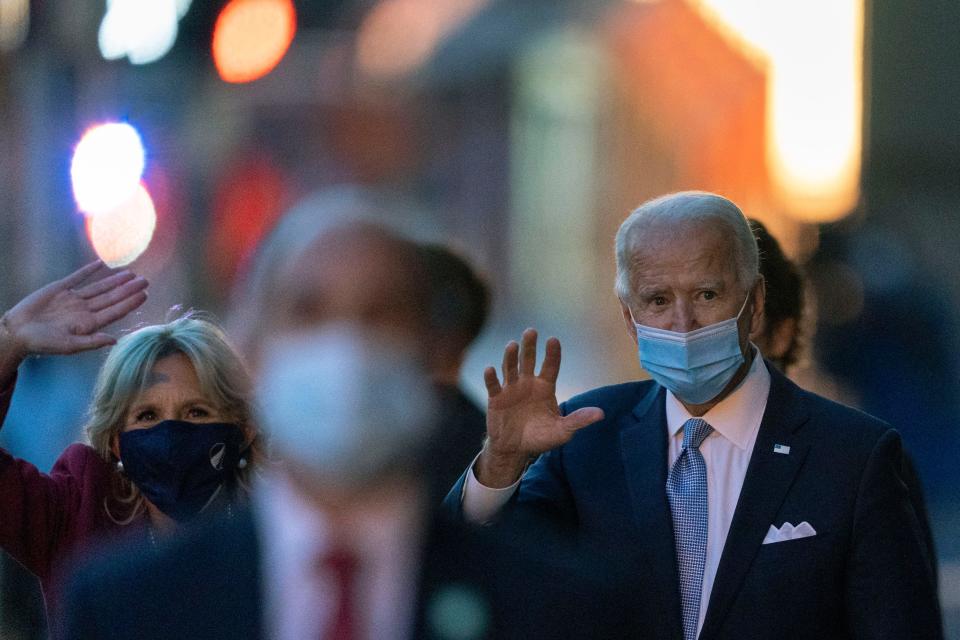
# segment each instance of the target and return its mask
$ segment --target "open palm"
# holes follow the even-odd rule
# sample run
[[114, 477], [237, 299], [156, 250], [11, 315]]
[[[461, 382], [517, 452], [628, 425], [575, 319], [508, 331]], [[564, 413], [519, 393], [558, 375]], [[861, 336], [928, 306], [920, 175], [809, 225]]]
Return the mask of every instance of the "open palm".
[[7, 331], [10, 347], [18, 352], [14, 355], [22, 357], [32, 354], [69, 354], [102, 347], [116, 342], [113, 337], [101, 331], [104, 327], [122, 318], [146, 301], [147, 281], [128, 271], [116, 272], [108, 268], [100, 261], [95, 261], [67, 276], [36, 291], [25, 298], [3, 316], [3, 328]]
[[511, 341], [505, 349], [502, 366], [503, 384], [498, 380], [495, 368], [489, 367], [483, 372], [488, 395], [487, 425], [489, 454], [502, 457], [529, 458], [559, 446], [570, 440], [576, 431], [603, 418], [603, 411], [595, 407], [582, 408], [566, 416], [561, 415], [556, 398], [556, 383], [559, 372], [561, 353], [560, 342], [555, 338], [547, 339], [545, 356], [539, 374], [535, 374], [537, 331], [528, 328], [522, 336], [520, 345]]

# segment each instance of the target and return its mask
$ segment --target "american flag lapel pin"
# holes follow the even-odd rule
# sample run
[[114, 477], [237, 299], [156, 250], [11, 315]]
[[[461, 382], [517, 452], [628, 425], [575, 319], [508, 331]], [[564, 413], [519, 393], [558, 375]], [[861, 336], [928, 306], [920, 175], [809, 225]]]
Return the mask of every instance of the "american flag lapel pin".
[[790, 446], [781, 444], [775, 444], [773, 449], [774, 453], [786, 455], [789, 455], [791, 448]]

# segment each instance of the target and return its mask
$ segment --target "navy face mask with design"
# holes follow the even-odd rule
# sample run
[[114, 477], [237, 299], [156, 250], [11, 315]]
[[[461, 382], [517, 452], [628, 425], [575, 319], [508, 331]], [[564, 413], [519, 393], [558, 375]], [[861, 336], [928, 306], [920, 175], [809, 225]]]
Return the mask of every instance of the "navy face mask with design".
[[124, 473], [137, 487], [146, 498], [164, 513], [179, 522], [185, 521], [201, 511], [221, 495], [231, 496], [236, 482], [236, 470], [241, 460], [242, 433], [238, 425], [227, 423], [195, 423], [167, 419], [150, 428], [133, 430], [121, 433], [119, 437], [120, 453]]

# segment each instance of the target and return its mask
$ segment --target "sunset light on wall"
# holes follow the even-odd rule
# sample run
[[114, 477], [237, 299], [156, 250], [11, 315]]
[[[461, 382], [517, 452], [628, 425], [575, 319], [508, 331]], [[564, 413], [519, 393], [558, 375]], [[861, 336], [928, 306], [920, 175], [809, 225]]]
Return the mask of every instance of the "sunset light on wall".
[[780, 0], [765, 2], [754, 0], [696, 0], [706, 18], [746, 48], [768, 72], [767, 159], [776, 196], [785, 211], [801, 221], [824, 222], [838, 219], [849, 213], [858, 200], [861, 157], [863, 0], [811, 0], [801, 3]]

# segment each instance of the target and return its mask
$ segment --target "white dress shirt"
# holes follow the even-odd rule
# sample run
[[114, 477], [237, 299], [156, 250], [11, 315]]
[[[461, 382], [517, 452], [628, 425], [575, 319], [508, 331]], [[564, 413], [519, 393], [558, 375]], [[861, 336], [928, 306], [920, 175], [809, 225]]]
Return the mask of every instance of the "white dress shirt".
[[[330, 528], [324, 514], [303, 497], [286, 477], [279, 473], [271, 474], [256, 487], [252, 499], [261, 545], [261, 573], [263, 580], [265, 636], [274, 640], [298, 640], [321, 637], [335, 613], [337, 586], [334, 576], [323, 571], [317, 561], [332, 545]], [[357, 513], [357, 526], [351, 529], [349, 543], [361, 562], [354, 596], [360, 634], [359, 639], [408, 638], [413, 628], [420, 549], [420, 504], [392, 503]]]
[[[758, 351], [754, 346], [754, 358], [750, 370], [738, 387], [726, 398], [701, 417], [715, 429], [701, 444], [700, 449], [706, 463], [708, 496], [708, 536], [698, 626], [698, 635], [703, 624], [718, 565], [741, 490], [767, 401], [771, 377]], [[463, 516], [471, 522], [482, 523], [489, 521], [509, 500], [519, 485], [519, 480], [509, 487], [498, 489], [486, 487], [477, 480], [472, 467], [466, 478], [462, 500]], [[693, 417], [671, 391], [666, 391], [666, 415], [668, 443], [668, 470], [680, 455], [683, 441], [683, 423]]]

